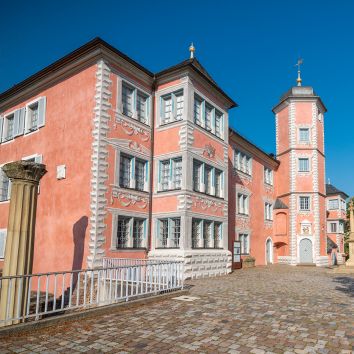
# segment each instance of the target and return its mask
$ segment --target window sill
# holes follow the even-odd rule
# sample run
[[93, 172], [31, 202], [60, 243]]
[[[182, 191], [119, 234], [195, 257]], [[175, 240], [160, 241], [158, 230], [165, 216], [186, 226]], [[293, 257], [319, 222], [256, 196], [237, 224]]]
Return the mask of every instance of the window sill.
[[247, 217], [248, 219], [249, 215], [250, 214], [237, 213], [237, 216], [243, 217]]
[[212, 197], [219, 200], [225, 200], [225, 198], [224, 197], [220, 197], [210, 194], [206, 194], [208, 193], [198, 191], [194, 189], [193, 188], [193, 192], [200, 194], [205, 196]]
[[126, 252], [137, 251], [147, 251], [147, 248], [138, 248], [130, 247], [126, 247], [124, 248], [111, 248], [110, 251], [115, 252], [128, 251]]
[[157, 193], [163, 193], [168, 192], [179, 191], [182, 189], [180, 188], [176, 188], [174, 189], [160, 190], [157, 191]]
[[120, 186], [119, 184], [119, 188], [124, 190], [133, 191], [134, 191], [146, 194], [148, 195], [149, 193], [148, 191], [142, 190], [137, 189], [128, 187]]
[[142, 122], [136, 118], [132, 116], [126, 115], [126, 114], [122, 112], [117, 112], [120, 114], [125, 118], [129, 118], [128, 119], [133, 121], [139, 123], [148, 128], [151, 128], [149, 124]]
[[169, 249], [167, 250], [176, 249], [180, 249], [180, 247], [157, 247], [154, 249], [158, 250]]
[[181, 118], [183, 119], [175, 120], [174, 120], [170, 122], [164, 123], [160, 123], [158, 127], [160, 128], [164, 128], [164, 127], [176, 124], [185, 121], [185, 119]]
[[221, 247], [192, 247], [193, 250], [223, 250], [223, 248]]
[[242, 176], [246, 178], [250, 179], [252, 178], [252, 174], [247, 174], [249, 173], [243, 172], [244, 171], [238, 169], [234, 167], [234, 171], [237, 173], [238, 173]]
[[195, 122], [194, 123], [195, 125], [200, 128], [204, 131], [216, 138], [223, 142], [225, 142], [225, 139], [223, 138], [218, 136], [210, 130], [207, 129], [199, 124]]

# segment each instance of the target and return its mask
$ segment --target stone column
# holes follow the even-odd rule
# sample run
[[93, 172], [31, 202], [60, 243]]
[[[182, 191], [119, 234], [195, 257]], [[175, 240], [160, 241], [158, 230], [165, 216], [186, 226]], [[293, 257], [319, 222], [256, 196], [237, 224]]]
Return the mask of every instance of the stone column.
[[349, 204], [350, 226], [350, 231], [348, 243], [349, 245], [349, 258], [346, 263], [346, 266], [353, 267], [354, 267], [354, 201], [353, 198]]
[[[7, 231], [7, 237], [3, 273], [3, 277], [32, 274], [35, 229], [37, 198], [39, 181], [46, 172], [45, 165], [26, 161], [17, 161], [3, 165], [3, 170], [11, 181], [11, 193]], [[3, 279], [2, 284], [0, 302], [0, 320], [22, 316], [26, 310], [26, 302], [28, 291], [28, 282], [19, 277], [16, 281], [11, 281]], [[19, 319], [14, 321], [2, 322], [0, 326], [20, 323]]]

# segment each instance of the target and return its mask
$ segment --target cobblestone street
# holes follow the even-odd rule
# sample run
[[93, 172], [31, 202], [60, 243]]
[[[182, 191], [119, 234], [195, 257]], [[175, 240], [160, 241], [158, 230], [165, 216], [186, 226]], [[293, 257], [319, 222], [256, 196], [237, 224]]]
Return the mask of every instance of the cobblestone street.
[[70, 353], [82, 352], [97, 353], [101, 352], [124, 353], [263, 353], [353, 353], [354, 335], [354, 277], [340, 274], [328, 274], [329, 270], [307, 267], [272, 266], [238, 271], [229, 276], [193, 281], [189, 296], [195, 297], [194, 301], [185, 301], [169, 299], [105, 315], [97, 316], [55, 327], [39, 330], [32, 334], [17, 335], [0, 339], [0, 353], [34, 353], [51, 353], [55, 352]]

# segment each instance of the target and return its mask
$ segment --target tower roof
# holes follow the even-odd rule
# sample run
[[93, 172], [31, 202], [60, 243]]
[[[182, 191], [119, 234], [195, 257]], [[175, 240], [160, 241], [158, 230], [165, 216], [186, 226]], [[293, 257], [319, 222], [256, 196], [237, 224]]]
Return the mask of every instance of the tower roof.
[[345, 196], [345, 198], [346, 198], [350, 197], [344, 192], [340, 190], [333, 185], [329, 183], [327, 184], [326, 185], [326, 194], [327, 196], [338, 195], [342, 194], [341, 195]]
[[311, 86], [294, 86], [289, 89], [286, 93], [281, 96], [280, 101], [273, 109], [273, 112], [276, 112], [281, 104], [288, 100], [294, 99], [297, 100], [309, 100], [318, 99], [320, 103], [323, 107], [324, 112], [328, 111], [327, 110], [321, 99], [316, 93]]

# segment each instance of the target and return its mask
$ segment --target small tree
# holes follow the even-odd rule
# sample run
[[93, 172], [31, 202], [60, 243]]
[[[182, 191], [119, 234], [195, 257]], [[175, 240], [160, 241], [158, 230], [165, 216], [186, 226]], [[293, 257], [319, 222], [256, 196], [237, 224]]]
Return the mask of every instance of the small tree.
[[350, 216], [349, 205], [352, 200], [354, 203], [354, 197], [352, 197], [352, 198], [348, 200], [346, 211], [347, 213], [347, 217], [345, 222], [345, 226], [344, 243], [344, 250], [345, 254], [348, 254], [349, 252], [349, 243], [348, 245], [349, 236], [350, 232], [354, 230], [350, 230]]

